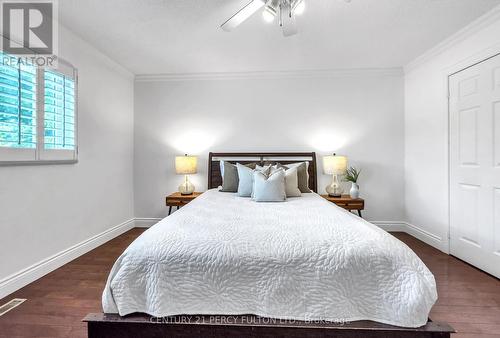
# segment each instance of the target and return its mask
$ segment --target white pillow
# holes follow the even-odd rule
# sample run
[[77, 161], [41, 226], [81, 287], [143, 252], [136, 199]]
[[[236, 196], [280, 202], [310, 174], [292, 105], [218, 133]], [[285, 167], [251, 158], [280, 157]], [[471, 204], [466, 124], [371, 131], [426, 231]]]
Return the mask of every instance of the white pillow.
[[223, 163], [224, 165], [224, 161], [222, 160], [220, 160], [219, 163], [221, 175], [223, 176], [224, 167]]
[[236, 164], [237, 167], [238, 175], [239, 178], [237, 194], [241, 197], [249, 197], [252, 195], [253, 175], [254, 170], [250, 168], [239, 163]]
[[[291, 167], [293, 168], [286, 169], [285, 172], [285, 185], [286, 197], [299, 197], [301, 196], [301, 192], [299, 188], [298, 187], [298, 182], [297, 167]], [[271, 173], [272, 173], [277, 170], [281, 170], [276, 166], [273, 166], [272, 169]]]
[[[297, 168], [297, 173], [299, 182], [298, 186], [302, 193], [310, 193], [311, 191], [309, 187], [309, 164], [308, 160], [303, 162], [294, 163], [283, 165], [282, 166], [286, 168]], [[299, 174], [299, 167], [304, 164], [305, 166], [305, 171], [303, 174], [302, 171]]]
[[224, 162], [225, 161], [221, 160], [219, 162], [221, 176], [222, 178], [222, 182], [224, 178]]
[[286, 200], [285, 181], [285, 171], [282, 169], [280, 169], [275, 171], [268, 176], [264, 173], [260, 171], [254, 171], [253, 176], [253, 199], [257, 202], [282, 202]]
[[[268, 165], [264, 166], [256, 165], [256, 167], [254, 171], [259, 171], [263, 173], [266, 177], [270, 175], [272, 167], [272, 165]], [[252, 178], [252, 192], [251, 196], [252, 200], [254, 198], [253, 183], [253, 175]]]
[[[263, 171], [264, 172], [271, 169], [272, 167], [272, 165], [266, 165], [264, 166], [256, 165], [255, 170]], [[266, 173], [269, 174], [269, 173], [270, 172]]]

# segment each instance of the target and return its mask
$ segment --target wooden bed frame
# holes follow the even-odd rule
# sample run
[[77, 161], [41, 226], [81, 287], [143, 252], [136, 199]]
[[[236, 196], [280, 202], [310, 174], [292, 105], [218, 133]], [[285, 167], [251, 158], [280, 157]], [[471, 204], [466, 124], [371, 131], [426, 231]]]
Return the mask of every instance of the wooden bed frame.
[[83, 321], [88, 323], [88, 338], [135, 338], [198, 337], [202, 338], [231, 337], [240, 338], [305, 337], [311, 338], [315, 337], [328, 338], [326, 337], [353, 338], [369, 337], [378, 338], [449, 338], [451, 333], [455, 332], [448, 324], [429, 321], [426, 325], [419, 328], [404, 328], [368, 321], [359, 321], [342, 324], [336, 324], [323, 322], [313, 323], [296, 321], [276, 320], [254, 316], [180, 316], [157, 318], [145, 315], [129, 315], [124, 317], [114, 314], [95, 313], [87, 315]]
[[285, 164], [295, 163], [303, 161], [309, 163], [308, 169], [309, 177], [309, 187], [312, 191], [317, 192], [317, 169], [316, 156], [315, 152], [278, 152], [256, 153], [214, 153], [210, 152], [208, 162], [208, 189], [212, 189], [222, 185], [222, 178], [220, 168], [220, 160], [224, 160], [231, 163], [239, 163], [244, 164], [255, 163], [262, 166], [269, 163], [278, 163]]
[[[369, 321], [358, 321], [346, 323], [310, 322], [265, 318], [252, 315], [230, 316], [221, 315], [175, 316], [158, 318], [143, 314], [134, 314], [123, 317], [115, 314], [91, 313], [82, 320], [88, 324], [88, 338], [126, 338], [139, 337], [143, 338], [170, 337], [289, 337], [334, 337], [421, 338], [448, 338], [455, 330], [446, 323], [433, 322], [429, 320], [426, 325], [418, 328], [405, 328]], [[216, 188], [222, 184], [222, 180], [219, 163], [220, 159], [234, 163], [238, 162], [243, 164], [252, 163], [263, 165], [269, 162], [286, 164], [304, 161], [309, 162], [309, 186], [312, 191], [317, 192], [317, 171], [316, 154], [312, 152], [272, 152], [260, 153], [209, 153], [208, 170], [208, 189]]]

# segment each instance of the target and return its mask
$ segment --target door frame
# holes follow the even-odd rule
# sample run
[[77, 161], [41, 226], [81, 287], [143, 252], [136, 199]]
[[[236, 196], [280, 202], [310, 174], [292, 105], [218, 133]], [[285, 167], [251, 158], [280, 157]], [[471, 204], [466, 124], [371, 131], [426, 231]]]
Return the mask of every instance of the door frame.
[[447, 184], [448, 185], [447, 190], [448, 223], [447, 238], [447, 253], [450, 254], [451, 244], [451, 126], [450, 95], [450, 77], [460, 72], [497, 56], [500, 55], [500, 42], [478, 53], [474, 54], [451, 66], [447, 67], [443, 70], [443, 77], [446, 99], [447, 132], [448, 133], [447, 138], [447, 173], [448, 177]]

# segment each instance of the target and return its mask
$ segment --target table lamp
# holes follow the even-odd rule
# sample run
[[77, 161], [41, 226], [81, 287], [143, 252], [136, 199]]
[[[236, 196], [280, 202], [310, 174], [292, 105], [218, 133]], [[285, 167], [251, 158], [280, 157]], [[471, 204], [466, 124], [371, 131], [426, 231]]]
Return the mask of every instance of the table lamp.
[[176, 174], [185, 175], [184, 181], [179, 187], [179, 192], [183, 195], [190, 195], [194, 192], [195, 188], [193, 184], [188, 180], [188, 175], [197, 173], [197, 156], [189, 156], [186, 154], [183, 156], [176, 156], [175, 161], [175, 166]]
[[324, 173], [332, 176], [332, 180], [331, 184], [326, 187], [326, 191], [330, 197], [340, 197], [343, 191], [340, 183], [339, 176], [344, 175], [346, 171], [347, 167], [347, 157], [343, 156], [338, 156], [335, 154], [323, 157], [323, 163]]

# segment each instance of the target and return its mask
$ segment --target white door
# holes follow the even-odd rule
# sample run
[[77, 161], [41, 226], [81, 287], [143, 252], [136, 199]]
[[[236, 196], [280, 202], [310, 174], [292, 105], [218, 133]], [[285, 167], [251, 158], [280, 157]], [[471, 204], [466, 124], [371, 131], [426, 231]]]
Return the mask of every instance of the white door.
[[499, 55], [452, 75], [449, 79], [450, 99], [449, 103], [450, 113], [450, 251], [452, 255], [464, 260], [493, 275], [500, 278], [500, 55]]

